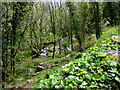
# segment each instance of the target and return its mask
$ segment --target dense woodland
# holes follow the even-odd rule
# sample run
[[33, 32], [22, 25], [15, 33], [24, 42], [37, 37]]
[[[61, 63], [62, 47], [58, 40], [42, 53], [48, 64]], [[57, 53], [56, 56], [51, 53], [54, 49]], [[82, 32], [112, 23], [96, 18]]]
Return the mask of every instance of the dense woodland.
[[[110, 56], [108, 58], [106, 53], [99, 54], [99, 52], [103, 52], [103, 50], [113, 45], [115, 49], [119, 47], [116, 42], [112, 43], [111, 37], [116, 35], [117, 37], [120, 23], [120, 2], [2, 2], [2, 68], [2, 82], [3, 80], [2, 86], [4, 87], [8, 84], [14, 85], [23, 82], [36, 76], [38, 77], [36, 83], [30, 86], [34, 88], [120, 88], [120, 68], [119, 59], [118, 62], [107, 61]], [[113, 79], [112, 81], [107, 73], [108, 69], [113, 70], [111, 74]], [[72, 72], [69, 71], [76, 68], [84, 71], [80, 72], [75, 70]], [[112, 67], [104, 61], [115, 63]], [[100, 48], [102, 44], [108, 45], [104, 48]], [[93, 71], [87, 74], [92, 68]], [[91, 66], [88, 65], [92, 65], [91, 68], [85, 69]], [[66, 64], [66, 68], [62, 67]], [[88, 54], [83, 54], [86, 52]], [[107, 58], [106, 60], [103, 58]], [[107, 69], [104, 67], [108, 67]], [[102, 79], [101, 81], [100, 76]]]

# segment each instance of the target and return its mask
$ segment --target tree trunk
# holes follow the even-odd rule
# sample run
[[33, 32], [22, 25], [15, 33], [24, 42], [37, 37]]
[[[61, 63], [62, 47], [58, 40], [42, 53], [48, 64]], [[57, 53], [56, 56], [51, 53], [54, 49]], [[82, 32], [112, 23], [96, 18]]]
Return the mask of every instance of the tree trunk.
[[[33, 45], [32, 36], [32, 28], [33, 28], [31, 24], [30, 27], [30, 49], [33, 51], [32, 49]], [[31, 21], [32, 23], [33, 15], [33, 11], [31, 11]], [[32, 53], [33, 53], [34, 52], [32, 52]]]
[[71, 31], [71, 49], [73, 52], [73, 45], [72, 34], [72, 29]]
[[42, 47], [42, 30], [41, 26], [42, 20], [39, 21], [41, 21], [40, 24], [40, 51]]
[[54, 43], [53, 54], [52, 58], [54, 58], [55, 52], [55, 32], [56, 34], [55, 29], [55, 14], [53, 4], [51, 4], [52, 6], [52, 11], [50, 6], [49, 5], [50, 15], [51, 24], [52, 28], [51, 26], [54, 37]]
[[13, 62], [12, 58], [14, 57], [12, 57], [13, 53], [13, 45], [12, 47], [13, 43], [12, 45], [13, 39], [13, 35], [12, 34], [14, 33], [11, 32], [10, 45], [11, 43], [11, 54], [10, 59], [11, 57], [11, 71], [12, 73]]
[[[7, 34], [5, 38], [6, 40], [4, 46], [5, 44], [6, 50], [5, 48], [5, 53], [6, 53], [4, 57], [4, 52], [2, 52], [2, 57], [3, 67], [4, 69], [2, 71], [2, 80], [6, 80], [6, 75], [5, 71], [7, 70], [7, 65], [8, 61], [7, 63], [8, 57], [8, 31], [7, 33], [8, 29], [8, 14], [7, 12], [6, 15], [6, 25], [5, 23], [6, 27], [5, 30], [7, 31], [5, 33]], [[8, 6], [8, 4], [6, 7], [8, 13]]]
[[53, 25], [52, 28], [54, 36], [54, 46], [53, 53], [53, 57], [51, 58], [54, 58], [55, 52], [55, 21], [54, 14], [54, 10], [53, 13], [53, 18], [52, 16], [53, 20], [52, 25]]
[[[2, 58], [3, 66], [4, 70], [2, 70], [2, 80], [5, 81], [6, 80], [5, 77], [5, 61], [4, 63], [5, 59], [3, 55], [2, 54]], [[0, 61], [0, 63], [1, 63], [1, 62]]]
[[100, 28], [100, 21], [99, 10], [99, 6], [98, 2], [95, 2], [95, 11], [94, 15], [95, 13], [94, 21], [95, 19], [95, 23], [96, 35], [97, 39], [99, 39], [101, 31]]
[[55, 33], [54, 36], [54, 43], [53, 54], [52, 58], [54, 58], [55, 52]]
[[59, 39], [59, 53], [61, 56], [61, 39]]
[[68, 4], [69, 9], [69, 13], [70, 25], [70, 37], [71, 41], [70, 39], [71, 43], [71, 49], [73, 52], [73, 44], [72, 35], [73, 35], [72, 31], [74, 26], [72, 25], [73, 23], [73, 12], [72, 8], [73, 10], [72, 5], [70, 1]]
[[13, 73], [14, 75], [15, 67], [15, 60], [14, 59], [15, 55], [14, 55], [15, 53], [15, 49], [14, 49], [16, 42], [15, 44], [16, 40], [16, 33], [17, 21], [17, 17], [18, 9], [16, 5], [16, 4], [17, 3], [13, 4], [13, 11], [15, 11], [14, 15], [13, 13], [12, 24], [12, 32], [13, 36], [12, 45], [12, 52], [11, 50], [12, 54], [11, 52], [12, 56], [12, 63], [10, 63], [14, 65], [12, 67], [13, 69]]

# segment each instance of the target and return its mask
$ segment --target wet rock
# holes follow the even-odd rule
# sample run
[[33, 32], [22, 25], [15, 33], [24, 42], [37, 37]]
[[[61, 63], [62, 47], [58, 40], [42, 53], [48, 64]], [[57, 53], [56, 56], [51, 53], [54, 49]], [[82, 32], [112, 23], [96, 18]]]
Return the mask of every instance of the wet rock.
[[40, 66], [44, 65], [42, 64], [44, 63], [40, 63]]
[[45, 52], [47, 50], [41, 49], [41, 52]]
[[105, 47], [103, 46], [107, 46], [107, 44], [103, 44], [102, 46]]
[[117, 56], [118, 54], [118, 52], [117, 52], [113, 54], [113, 56]]
[[110, 51], [107, 53], [112, 55], [116, 53], [117, 52], [111, 51]]
[[41, 53], [39, 57], [48, 55], [48, 51]]
[[113, 39], [114, 38], [118, 38], [118, 36], [112, 36], [111, 38]]
[[111, 48], [109, 47], [108, 46], [107, 51], [111, 51]]
[[119, 43], [117, 39], [116, 41], [118, 43]]
[[33, 79], [29, 79], [28, 81], [27, 79], [27, 83], [33, 83], [35, 81]]
[[112, 36], [111, 38], [114, 44], [115, 43], [117, 42], [118, 44], [118, 36]]

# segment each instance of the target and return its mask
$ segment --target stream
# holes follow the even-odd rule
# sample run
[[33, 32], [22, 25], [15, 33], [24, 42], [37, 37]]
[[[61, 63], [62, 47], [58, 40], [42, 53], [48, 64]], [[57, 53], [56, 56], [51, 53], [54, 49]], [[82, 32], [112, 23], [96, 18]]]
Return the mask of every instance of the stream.
[[[49, 45], [48, 46], [42, 49], [41, 50], [42, 53], [37, 57], [40, 58], [42, 56], [46, 56], [47, 55], [49, 51], [48, 51], [50, 47], [53, 47], [54, 45], [55, 44]], [[68, 38], [68, 36], [61, 38], [61, 41], [60, 42], [62, 42]], [[58, 42], [57, 40], [57, 45], [59, 45], [59, 40]], [[68, 49], [70, 50], [69, 47]]]

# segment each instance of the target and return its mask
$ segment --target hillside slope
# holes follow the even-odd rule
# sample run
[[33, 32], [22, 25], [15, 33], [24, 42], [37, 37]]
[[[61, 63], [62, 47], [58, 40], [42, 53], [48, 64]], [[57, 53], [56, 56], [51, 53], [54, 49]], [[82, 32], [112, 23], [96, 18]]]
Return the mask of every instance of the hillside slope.
[[69, 63], [64, 66], [62, 66], [62, 69], [58, 71], [58, 73], [57, 74], [49, 75], [48, 79], [45, 79], [38, 81], [36, 85], [30, 88], [120, 88], [120, 66], [118, 57], [117, 53], [116, 55], [114, 55], [107, 52], [111, 52], [114, 50], [115, 52], [118, 51], [118, 44], [114, 42], [112, 42], [111, 37], [117, 35], [118, 35], [118, 27], [111, 27], [113, 28], [107, 27], [103, 32], [100, 38], [96, 42], [96, 44], [92, 47], [88, 48], [85, 52], [86, 53], [82, 53], [81, 58], [77, 59], [73, 60], [75, 61], [70, 61]]

